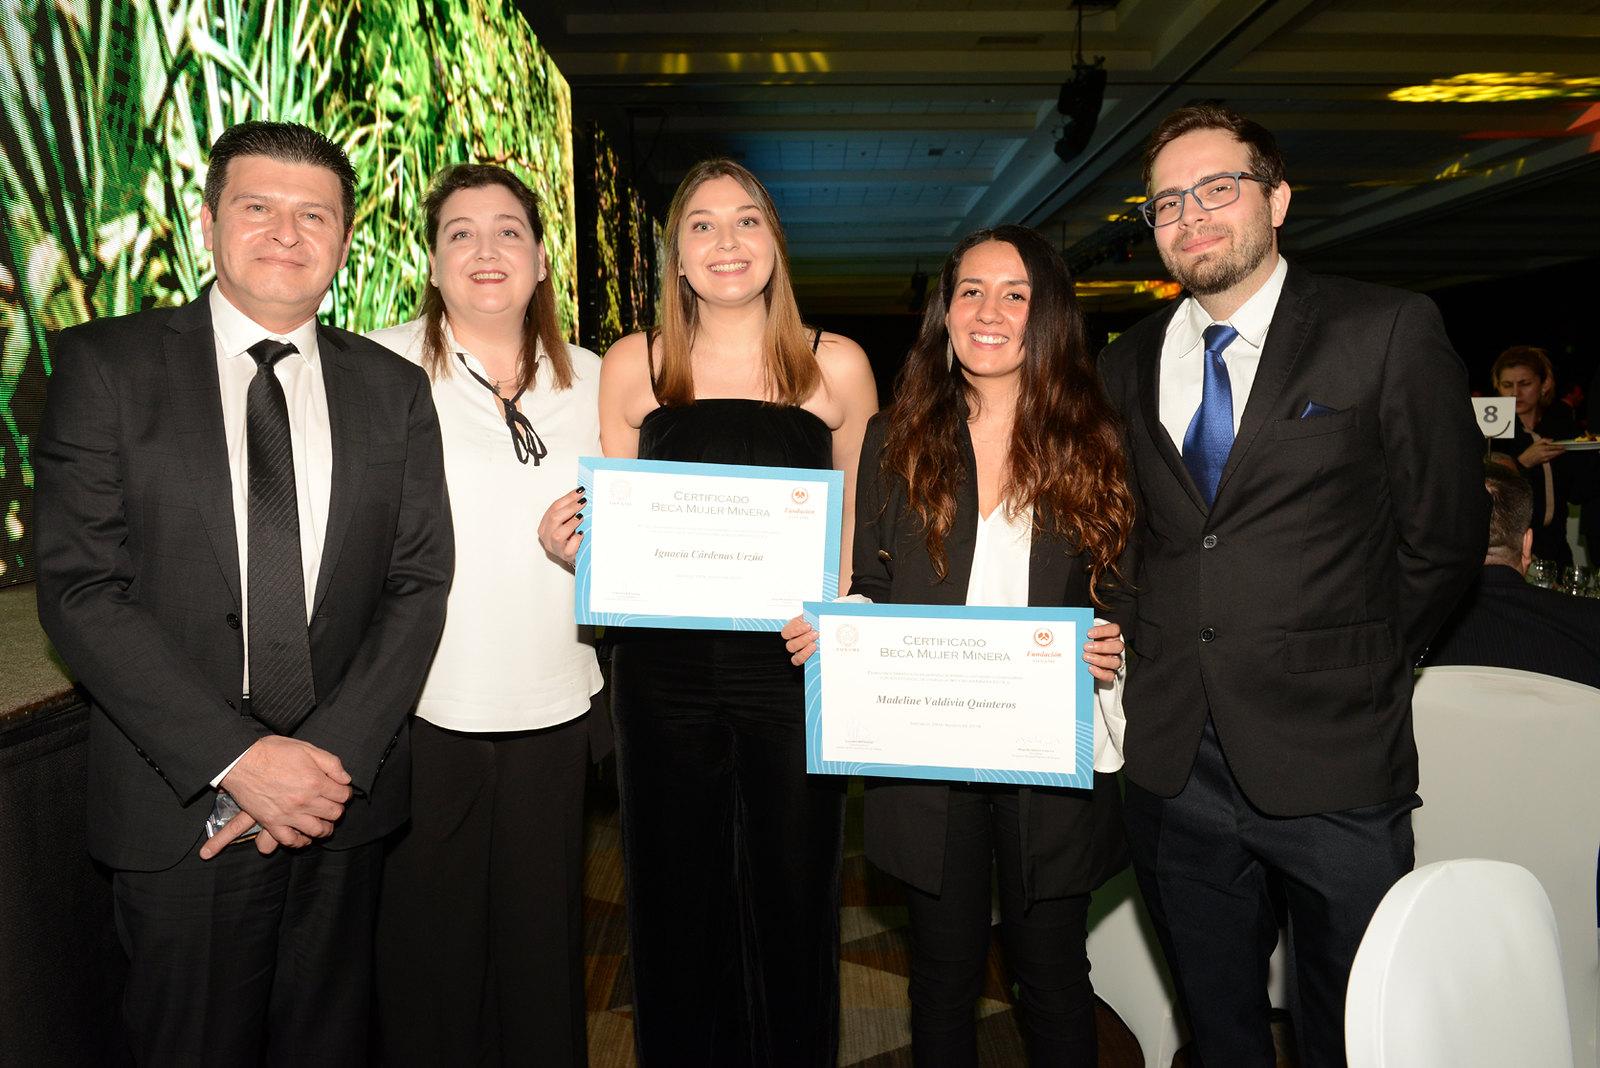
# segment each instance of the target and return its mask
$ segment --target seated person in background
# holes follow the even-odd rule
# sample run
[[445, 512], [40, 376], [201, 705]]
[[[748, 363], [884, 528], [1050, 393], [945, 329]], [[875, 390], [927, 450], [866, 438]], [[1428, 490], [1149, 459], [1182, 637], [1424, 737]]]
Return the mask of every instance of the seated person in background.
[[1485, 464], [1485, 484], [1492, 501], [1488, 549], [1480, 578], [1463, 598], [1450, 620], [1444, 625], [1424, 660], [1424, 666], [1455, 664], [1505, 667], [1535, 672], [1600, 687], [1600, 602], [1527, 585], [1524, 576], [1532, 555], [1532, 492], [1526, 480], [1496, 461]]
[[1567, 537], [1568, 503], [1575, 499], [1585, 499], [1585, 491], [1574, 497], [1575, 481], [1586, 481], [1588, 464], [1577, 454], [1570, 454], [1554, 441], [1574, 439], [1578, 431], [1574, 411], [1555, 396], [1556, 376], [1546, 351], [1532, 346], [1514, 346], [1499, 354], [1490, 373], [1498, 393], [1514, 400], [1517, 418], [1512, 438], [1491, 439], [1490, 449], [1512, 456], [1532, 487], [1533, 554], [1562, 566], [1574, 563]]

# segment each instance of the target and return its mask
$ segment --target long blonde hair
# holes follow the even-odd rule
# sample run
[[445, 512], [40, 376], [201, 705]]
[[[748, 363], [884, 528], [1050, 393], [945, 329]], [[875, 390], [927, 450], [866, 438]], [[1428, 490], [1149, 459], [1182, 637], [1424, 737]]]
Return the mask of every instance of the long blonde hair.
[[814, 393], [822, 376], [798, 310], [788, 270], [786, 241], [772, 198], [752, 172], [728, 158], [714, 158], [695, 165], [684, 178], [671, 201], [667, 221], [668, 246], [665, 259], [659, 335], [661, 360], [653, 391], [662, 406], [680, 406], [694, 402], [694, 386], [690, 357], [698, 326], [698, 298], [687, 278], [680, 273], [680, 234], [689, 200], [702, 184], [720, 177], [731, 177], [745, 190], [764, 217], [773, 236], [775, 253], [772, 274], [763, 292], [767, 314], [762, 352], [769, 401], [799, 405]]

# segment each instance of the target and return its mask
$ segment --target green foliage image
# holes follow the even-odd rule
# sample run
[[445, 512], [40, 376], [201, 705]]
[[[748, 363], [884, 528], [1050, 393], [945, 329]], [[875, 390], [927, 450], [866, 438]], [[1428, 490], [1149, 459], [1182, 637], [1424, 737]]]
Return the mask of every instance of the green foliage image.
[[196, 299], [213, 275], [198, 228], [207, 149], [227, 126], [252, 118], [303, 123], [328, 135], [348, 152], [358, 177], [352, 252], [322, 311], [326, 322], [363, 331], [413, 318], [427, 277], [427, 243], [421, 227], [421, 203], [431, 176], [448, 164], [467, 161], [500, 163], [522, 176], [540, 195], [563, 329], [576, 337], [577, 303], [570, 92], [509, 0], [0, 0], [0, 182], [6, 238], [0, 245], [0, 531], [0, 585], [31, 579], [28, 528], [32, 482], [27, 440], [37, 424], [53, 333], [82, 321]]

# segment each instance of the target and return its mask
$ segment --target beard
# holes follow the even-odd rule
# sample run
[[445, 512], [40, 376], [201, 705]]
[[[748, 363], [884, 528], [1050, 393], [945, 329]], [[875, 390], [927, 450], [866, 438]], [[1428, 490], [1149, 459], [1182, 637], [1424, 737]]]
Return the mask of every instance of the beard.
[[1205, 253], [1198, 261], [1179, 262], [1175, 252], [1170, 258], [1166, 250], [1160, 250], [1163, 261], [1174, 279], [1196, 296], [1207, 296], [1227, 291], [1251, 275], [1270, 255], [1274, 246], [1274, 233], [1269, 217], [1260, 220], [1249, 219], [1240, 227], [1212, 224], [1197, 232], [1197, 237], [1232, 236], [1232, 246], [1224, 253]]

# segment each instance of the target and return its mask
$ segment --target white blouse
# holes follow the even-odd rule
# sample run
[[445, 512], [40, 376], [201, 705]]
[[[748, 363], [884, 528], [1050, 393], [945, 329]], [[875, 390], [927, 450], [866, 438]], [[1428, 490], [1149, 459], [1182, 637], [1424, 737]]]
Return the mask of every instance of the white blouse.
[[[1028, 603], [1033, 514], [1031, 506], [1012, 516], [1003, 503], [985, 517], [980, 514], [966, 602], [969, 606], [1027, 607]], [[1094, 769], [1100, 772], [1115, 772], [1123, 766], [1122, 749], [1126, 723], [1122, 707], [1122, 694], [1126, 672], [1125, 665], [1112, 683], [1095, 680]]]
[[[451, 354], [451, 372], [431, 382], [441, 427], [445, 469], [455, 534], [455, 569], [444, 631], [418, 705], [417, 716], [445, 729], [472, 732], [520, 731], [557, 725], [583, 714], [603, 682], [592, 647], [581, 641], [573, 618], [574, 576], [544, 553], [537, 538], [538, 523], [551, 502], [577, 486], [577, 457], [599, 455], [598, 402], [599, 358], [584, 348], [567, 346], [573, 367], [573, 387], [557, 391], [545, 367], [518, 406], [550, 452], [538, 464], [518, 462], [502, 411], [490, 390], [466, 373], [455, 353], [462, 353], [472, 370], [488, 379], [482, 364], [458, 345], [447, 327], [445, 342]], [[420, 366], [424, 322], [419, 320], [367, 335]]]

